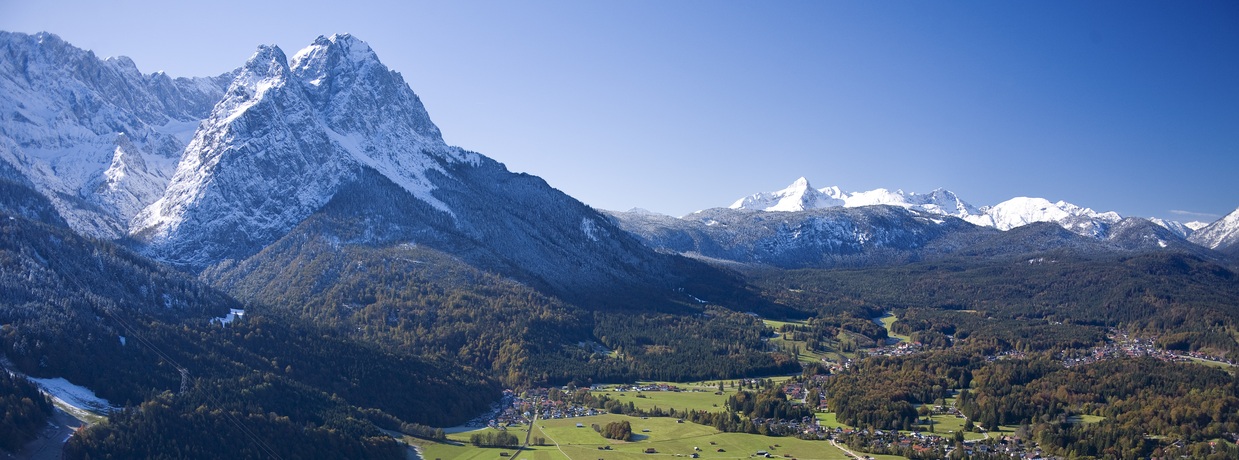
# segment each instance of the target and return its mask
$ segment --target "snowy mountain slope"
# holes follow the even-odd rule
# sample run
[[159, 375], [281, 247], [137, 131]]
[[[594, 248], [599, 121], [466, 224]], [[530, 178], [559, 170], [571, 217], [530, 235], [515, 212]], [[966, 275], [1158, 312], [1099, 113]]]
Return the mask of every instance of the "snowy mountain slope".
[[1204, 228], [1208, 226], [1209, 222], [1193, 221], [1182, 224], [1186, 227], [1194, 232]]
[[1215, 222], [1198, 230], [1192, 234], [1189, 240], [1202, 246], [1217, 250], [1233, 250], [1239, 246], [1239, 208]]
[[[350, 244], [384, 245], [425, 244], [474, 265], [579, 301], [601, 304], [644, 296], [665, 302], [687, 286], [737, 285], [729, 276], [698, 262], [656, 252], [614, 225], [610, 219], [531, 175], [512, 173], [496, 161], [446, 144], [422, 104], [400, 75], [384, 66], [366, 43], [347, 34], [322, 37], [290, 58], [275, 46], [263, 46], [238, 70], [215, 79], [171, 79], [162, 74], [142, 75], [128, 58], [101, 60], [50, 35], [5, 34], [0, 121], [0, 180], [46, 195], [72, 228], [83, 233], [110, 238], [128, 236], [130, 245], [147, 256], [192, 270], [245, 261], [298, 228]], [[28, 200], [14, 200], [0, 205], [27, 214]], [[341, 227], [317, 226], [312, 222], [335, 222]]]
[[965, 218], [970, 222], [982, 226], [991, 226], [1003, 231], [1036, 222], [1053, 222], [1082, 235], [1102, 238], [1106, 236], [1108, 227], [1122, 219], [1116, 212], [1098, 213], [1088, 208], [1084, 208], [1062, 201], [1052, 203], [1043, 198], [1016, 197], [985, 209], [983, 215]]
[[1076, 254], [1103, 253], [1133, 253], [1173, 251], [1193, 254], [1206, 259], [1218, 259], [1218, 255], [1189, 242], [1174, 232], [1142, 218], [1125, 218], [1109, 226], [1105, 237], [1085, 235], [1053, 222], [1032, 222], [1005, 231], [971, 224], [961, 219], [893, 206], [864, 206], [855, 208], [837, 207], [794, 212], [750, 211], [717, 208], [703, 211], [680, 218], [649, 213], [615, 212], [610, 214], [620, 226], [655, 248], [706, 260], [771, 266], [783, 268], [820, 268], [889, 265], [951, 257], [985, 258], [1028, 254], [1066, 249]]
[[956, 234], [974, 237], [994, 230], [972, 226], [961, 220], [893, 206], [833, 207], [807, 210], [799, 212], [753, 211], [714, 208], [680, 218], [644, 213], [611, 213], [612, 217], [624, 228], [658, 249], [708, 259], [761, 264], [790, 268], [872, 264], [903, 261], [934, 241]]
[[1082, 235], [1105, 239], [1109, 227], [1123, 218], [1116, 213], [1110, 212], [1101, 213], [1061, 201], [1053, 203], [1041, 198], [1017, 197], [989, 207], [977, 208], [969, 204], [950, 191], [938, 189], [926, 194], [910, 193], [879, 188], [871, 191], [855, 192], [842, 192], [837, 186], [814, 190], [803, 176], [783, 191], [752, 194], [733, 203], [731, 209], [792, 212], [833, 207], [859, 207], [881, 205], [895, 206], [935, 215], [958, 217], [976, 225], [1006, 230], [1036, 222], [1053, 222]]
[[378, 171], [420, 200], [449, 215], [453, 212], [429, 192], [437, 188], [428, 175], [456, 162], [476, 163], [478, 156], [445, 145], [421, 103], [398, 74], [385, 68], [366, 44], [346, 34], [320, 38], [290, 61], [278, 47], [262, 46], [244, 66], [190, 143], [163, 195], [135, 218], [131, 234], [146, 244], [147, 253], [176, 264], [203, 267], [223, 258], [249, 255], [278, 238], [325, 203], [364, 168]]
[[941, 215], [948, 215], [962, 218], [979, 214], [978, 210], [960, 199], [952, 192], [941, 189], [926, 194], [906, 193], [901, 190], [893, 192], [886, 189], [880, 189], [864, 192], [842, 192], [838, 186], [814, 189], [805, 177], [801, 177], [788, 187], [780, 191], [758, 193], [738, 200], [728, 207], [734, 209], [780, 212], [791, 212], [834, 207], [856, 207], [878, 205], [891, 205]]
[[130, 217], [159, 197], [190, 135], [218, 98], [231, 76], [227, 74], [215, 78], [173, 79], [162, 73], [142, 74], [128, 57], [100, 59], [91, 52], [75, 48], [54, 35], [0, 32], [0, 160], [19, 171], [39, 192], [47, 196], [74, 229], [87, 235], [114, 238], [125, 234]]
[[844, 195], [836, 188], [813, 189], [806, 178], [802, 177], [795, 181], [788, 187], [780, 191], [758, 193], [738, 200], [731, 205], [731, 209], [741, 209], [771, 211], [792, 212], [841, 206], [845, 206]]
[[[657, 249], [711, 260], [772, 265], [787, 268], [883, 264], [953, 255], [987, 257], [1066, 248], [1078, 252], [1109, 252], [1178, 251], [1215, 259], [1219, 256], [1186, 241], [1191, 230], [1179, 223], [1138, 218], [1124, 218], [1113, 212], [1101, 213], [1065, 202], [1053, 202], [1040, 198], [1017, 197], [990, 207], [976, 209], [951, 192], [939, 189], [925, 195], [880, 189], [864, 192], [841, 192], [836, 186], [816, 190], [803, 177], [781, 191], [750, 195], [725, 208], [709, 209], [678, 218], [644, 212], [610, 213], [618, 224]], [[1048, 224], [1079, 237], [1069, 237], [1043, 229]], [[1031, 225], [1039, 230], [1011, 232]]]
[[[242, 281], [272, 270], [281, 258], [265, 248], [277, 246], [283, 251], [302, 251], [304, 241], [326, 238], [343, 246], [424, 245], [455, 256], [475, 267], [513, 277], [532, 286], [584, 303], [602, 303], [642, 296], [664, 298], [695, 276], [716, 280], [714, 270], [699, 263], [653, 251], [598, 212], [530, 175], [513, 173], [489, 157], [446, 145], [419, 99], [398, 74], [384, 66], [367, 44], [347, 34], [321, 38], [289, 59], [277, 46], [263, 46], [249, 59], [191, 141], [163, 196], [135, 217], [132, 235], [142, 252], [164, 261]], [[621, 297], [606, 294], [628, 289]]]
[[1149, 221], [1166, 229], [1185, 239], [1190, 237], [1198, 228], [1193, 228], [1193, 223], [1183, 223], [1176, 221], [1165, 220], [1153, 217], [1155, 218], [1148, 218]]

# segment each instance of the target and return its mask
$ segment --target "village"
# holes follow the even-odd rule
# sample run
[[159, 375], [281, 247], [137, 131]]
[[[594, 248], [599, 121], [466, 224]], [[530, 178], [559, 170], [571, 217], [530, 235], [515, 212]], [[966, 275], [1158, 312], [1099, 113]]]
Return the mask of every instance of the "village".
[[1112, 330], [1108, 335], [1109, 340], [1107, 344], [1082, 352], [1065, 350], [1059, 353], [1062, 362], [1065, 367], [1069, 367], [1090, 364], [1109, 359], [1132, 357], [1150, 357], [1168, 362], [1186, 362], [1194, 359], [1219, 364], [1233, 366], [1237, 364], [1232, 361], [1197, 351], [1175, 352], [1155, 347], [1157, 337], [1143, 338], [1135, 337], [1124, 331], [1118, 330]]
[[[818, 401], [806, 401], [811, 388], [818, 387], [830, 375], [814, 375], [803, 379], [788, 379], [773, 383], [773, 379], [739, 379], [730, 382], [731, 389], [779, 385], [791, 401], [809, 405], [819, 416], [794, 419], [752, 419], [761, 434], [829, 442], [859, 451], [929, 458], [946, 458], [957, 452], [965, 456], [987, 454], [1016, 459], [1046, 458], [1044, 452], [1034, 443], [1008, 432], [992, 433], [978, 427], [966, 435], [963, 431], [932, 432], [858, 429], [837, 423], [825, 424], [820, 415], [830, 411], [824, 392], [818, 392]], [[717, 395], [719, 403], [714, 411], [721, 411], [726, 389], [721, 380], [717, 385], [656, 383], [593, 385], [585, 389], [573, 386], [533, 388], [522, 391], [505, 390], [501, 401], [492, 407], [492, 411], [469, 422], [466, 426], [471, 429], [486, 427], [499, 430], [528, 426], [532, 420], [568, 419], [622, 413], [644, 418], [669, 415], [664, 412], [653, 413], [634, 406], [632, 400], [651, 397], [659, 393], [696, 393]], [[1235, 364], [1200, 352], [1173, 352], [1155, 347], [1156, 338], [1138, 338], [1118, 329], [1110, 331], [1108, 343], [1086, 350], [1065, 350], [1055, 355], [1065, 367], [1085, 365], [1111, 359], [1134, 357], [1150, 357], [1165, 361], [1180, 362], [1194, 359], [1229, 365]], [[955, 419], [954, 427], [964, 426], [967, 417], [951, 404], [931, 406], [917, 423], [931, 431], [938, 421]], [[865, 351], [865, 356], [904, 356], [928, 351], [927, 347], [915, 342], [901, 341]], [[598, 407], [595, 400], [589, 399], [594, 405], [582, 403], [581, 394], [599, 395], [604, 394], [630, 397], [620, 411]], [[988, 361], [1029, 358], [1026, 353], [1012, 350], [986, 357]], [[845, 358], [825, 363], [833, 372], [840, 372], [855, 362]], [[769, 449], [753, 452], [749, 457], [776, 457], [773, 443]], [[579, 428], [588, 423], [577, 423]], [[677, 423], [686, 423], [682, 417]]]
[[[844, 426], [828, 426], [816, 417], [806, 417], [794, 420], [757, 418], [752, 421], [761, 427], [761, 432], [774, 436], [786, 436], [806, 440], [842, 443], [859, 450], [889, 453], [918, 453], [932, 457], [945, 458], [959, 448], [966, 455], [977, 453], [1000, 453], [1015, 458], [1043, 458], [1041, 450], [1035, 446], [1009, 435], [990, 437], [987, 432], [983, 439], [964, 440], [960, 438], [931, 433], [872, 430], [862, 430]], [[485, 427], [501, 430], [527, 427], [533, 420], [568, 419], [608, 414], [606, 410], [575, 403], [568, 396], [580, 390], [571, 386], [534, 388], [517, 393], [511, 390], [505, 390], [503, 400], [495, 411], [472, 421], [467, 426], [473, 429]], [[667, 383], [645, 383], [626, 385], [596, 385], [587, 389], [591, 392], [610, 391], [636, 395], [660, 392], [679, 392], [712, 393], [700, 387], [690, 389]], [[812, 377], [807, 383], [788, 380], [779, 384], [790, 399], [810, 404], [804, 400], [814, 379], [830, 378], [821, 375]], [[964, 418], [956, 408], [948, 406], [934, 406], [933, 415]], [[777, 445], [773, 441], [769, 449], [752, 452], [750, 456], [774, 458]], [[739, 384], [754, 386], [770, 382], [762, 379], [741, 379]], [[826, 410], [824, 398], [812, 404], [819, 410]], [[583, 427], [590, 424], [583, 421], [576, 426]], [[682, 418], [677, 423], [686, 423]]]

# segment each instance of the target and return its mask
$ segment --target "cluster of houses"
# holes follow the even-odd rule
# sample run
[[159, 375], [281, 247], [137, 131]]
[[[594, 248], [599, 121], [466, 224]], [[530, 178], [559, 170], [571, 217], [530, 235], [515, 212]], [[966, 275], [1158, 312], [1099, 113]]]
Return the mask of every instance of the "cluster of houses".
[[928, 434], [916, 432], [908, 433], [896, 431], [870, 430], [857, 430], [846, 428], [837, 428], [828, 431], [829, 439], [840, 441], [849, 441], [851, 446], [868, 450], [926, 454], [930, 452], [936, 452], [946, 457], [958, 449], [965, 457], [980, 454], [1000, 454], [1007, 458], [1028, 460], [1046, 458], [1044, 452], [1033, 443], [1011, 436], [1003, 436], [978, 440], [970, 440], [957, 445], [954, 440], [933, 434]]
[[563, 400], [552, 400], [549, 396], [550, 388], [532, 388], [519, 395], [514, 395], [509, 406], [499, 414], [493, 421], [492, 426], [503, 427], [521, 425], [536, 417], [540, 419], [558, 419], [600, 415], [606, 412], [599, 409], [585, 407]]
[[503, 391], [501, 399], [490, 406], [489, 410], [472, 419], [462, 425], [470, 428], [479, 428], [487, 426], [494, 426], [495, 420], [510, 407], [516, 396], [514, 391], [509, 389]]
[[866, 351], [866, 356], [904, 356], [916, 354], [925, 351], [925, 346], [919, 342], [912, 342], [903, 341], [889, 345]]
[[678, 392], [683, 390], [674, 385], [663, 383], [640, 383], [638, 384], [614, 385], [615, 386], [603, 385], [594, 385], [589, 388], [593, 391], [617, 391], [624, 392], [629, 391], [633, 392], [652, 391], [665, 391]]
[[1150, 357], [1169, 362], [1182, 362], [1189, 361], [1193, 358], [1218, 362], [1230, 365], [1237, 365], [1233, 361], [1199, 352], [1176, 352], [1160, 349], [1155, 346], [1156, 338], [1141, 338], [1133, 337], [1124, 332], [1113, 331], [1109, 336], [1111, 342], [1084, 352], [1067, 350], [1060, 352], [1059, 356], [1064, 366], [1069, 367], [1090, 364], [1109, 359], [1132, 357]]

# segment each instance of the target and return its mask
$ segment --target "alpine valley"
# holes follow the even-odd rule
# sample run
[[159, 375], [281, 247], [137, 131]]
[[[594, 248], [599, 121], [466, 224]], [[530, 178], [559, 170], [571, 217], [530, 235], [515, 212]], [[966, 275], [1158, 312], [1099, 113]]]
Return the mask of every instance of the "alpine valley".
[[[291, 56], [276, 46], [260, 46], [244, 65], [218, 76], [191, 78], [142, 73], [128, 57], [102, 59], [51, 34], [0, 33], [0, 365], [0, 449], [19, 457], [122, 458], [407, 458], [410, 442], [430, 452], [464, 440], [436, 428], [499, 419], [536, 433], [528, 417], [665, 417], [743, 436], [792, 436], [819, 443], [823, 458], [845, 458], [842, 449], [919, 458], [1005, 458], [1036, 451], [1057, 457], [1239, 456], [1239, 210], [1209, 225], [1124, 216], [1038, 198], [1018, 198], [978, 208], [945, 189], [926, 194], [813, 188], [807, 181], [679, 218], [641, 211], [605, 212], [591, 208], [532, 175], [515, 173], [483, 154], [448, 145], [402, 75], [386, 67], [366, 43], [348, 34], [321, 37]], [[626, 404], [589, 386], [638, 382], [718, 382], [713, 410]], [[536, 459], [577, 458], [570, 448], [508, 437], [498, 421], [476, 433], [472, 444], [531, 450]], [[633, 436], [605, 456], [638, 459], [660, 435]], [[968, 421], [950, 435], [933, 432], [936, 420], [950, 416]], [[599, 430], [597, 454], [624, 431], [618, 423]], [[69, 416], [70, 411], [88, 427], [49, 437]], [[460, 458], [498, 454], [476, 449]]]

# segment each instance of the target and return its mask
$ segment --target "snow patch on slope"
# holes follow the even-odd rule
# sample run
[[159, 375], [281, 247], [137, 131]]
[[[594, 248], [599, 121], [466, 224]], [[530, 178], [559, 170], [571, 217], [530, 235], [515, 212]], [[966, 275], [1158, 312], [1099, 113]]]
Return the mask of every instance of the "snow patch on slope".
[[40, 378], [26, 377], [31, 381], [35, 382], [46, 392], [54, 398], [70, 406], [99, 414], [107, 414], [113, 411], [117, 411], [121, 408], [98, 396], [91, 390], [85, 387], [71, 383], [63, 378]]

